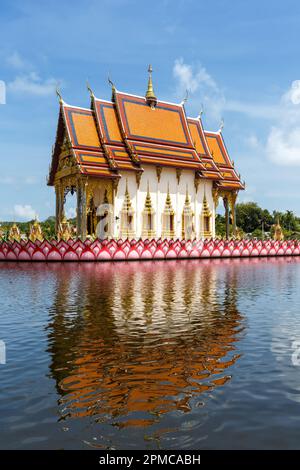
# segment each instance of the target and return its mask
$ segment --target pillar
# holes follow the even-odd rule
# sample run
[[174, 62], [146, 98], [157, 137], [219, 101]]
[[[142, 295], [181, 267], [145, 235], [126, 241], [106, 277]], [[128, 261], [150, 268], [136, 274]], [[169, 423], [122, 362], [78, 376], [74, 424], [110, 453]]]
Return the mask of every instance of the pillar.
[[83, 240], [87, 239], [86, 238], [87, 232], [87, 216], [86, 211], [87, 213], [86, 200], [86, 190], [85, 181], [79, 180], [77, 186], [77, 237], [82, 239]]
[[235, 203], [233, 203], [232, 212], [232, 217], [233, 231], [233, 235], [236, 236], [236, 208]]
[[225, 215], [226, 233], [226, 239], [229, 239], [230, 232], [230, 228], [229, 211], [229, 205], [228, 198], [226, 195], [223, 199], [223, 202], [225, 210]]
[[59, 227], [59, 225], [62, 221], [64, 210], [64, 200], [63, 187], [59, 184], [58, 183], [55, 187], [56, 203], [56, 213], [55, 228], [57, 234]]

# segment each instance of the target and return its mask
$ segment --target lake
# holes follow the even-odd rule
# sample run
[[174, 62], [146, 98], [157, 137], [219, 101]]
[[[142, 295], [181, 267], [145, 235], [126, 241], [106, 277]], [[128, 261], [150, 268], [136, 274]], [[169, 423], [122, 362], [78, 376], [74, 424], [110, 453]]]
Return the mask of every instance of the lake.
[[0, 338], [6, 345], [6, 364], [0, 364], [0, 448], [6, 449], [201, 449], [300, 448], [300, 329], [300, 258], [157, 261], [108, 263], [0, 263]]

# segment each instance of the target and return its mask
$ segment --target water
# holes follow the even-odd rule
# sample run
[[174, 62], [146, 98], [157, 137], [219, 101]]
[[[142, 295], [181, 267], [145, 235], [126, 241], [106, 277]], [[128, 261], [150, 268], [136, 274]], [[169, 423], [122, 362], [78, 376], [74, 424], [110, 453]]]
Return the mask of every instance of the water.
[[[295, 258], [270, 259], [169, 261], [165, 262], [45, 264], [0, 263], [0, 338], [6, 342], [7, 364], [0, 366], [0, 448], [13, 449], [131, 449], [300, 448], [300, 367], [292, 362], [293, 342], [300, 339], [300, 258]], [[298, 361], [297, 350], [293, 358]]]

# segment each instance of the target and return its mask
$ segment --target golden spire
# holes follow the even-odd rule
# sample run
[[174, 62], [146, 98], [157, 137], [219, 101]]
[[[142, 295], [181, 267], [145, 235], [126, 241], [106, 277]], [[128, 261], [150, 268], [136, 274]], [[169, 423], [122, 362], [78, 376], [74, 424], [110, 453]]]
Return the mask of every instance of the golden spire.
[[121, 209], [125, 212], [129, 213], [132, 212], [132, 207], [129, 193], [128, 188], [128, 181], [126, 177], [125, 199], [124, 197], [123, 208]]
[[169, 190], [169, 182], [168, 184], [167, 195], [165, 205], [164, 213], [167, 213], [174, 214], [174, 209], [173, 211], [172, 203]]
[[190, 202], [190, 200], [188, 192], [188, 185], [186, 185], [186, 196], [185, 200], [184, 207], [183, 211], [185, 215], [191, 215], [193, 214]]
[[151, 65], [149, 65], [148, 70], [149, 75], [148, 82], [148, 86], [145, 97], [148, 104], [153, 108], [155, 107], [157, 103], [157, 99], [154, 92], [152, 80], [152, 72], [153, 70]]
[[211, 216], [211, 212], [208, 204], [206, 195], [206, 191], [204, 191], [203, 204], [202, 208], [202, 212], [204, 216], [209, 216], [209, 217]]
[[152, 238], [150, 237], [155, 237], [155, 230], [154, 225], [155, 221], [154, 220], [154, 216], [155, 212], [152, 206], [151, 195], [150, 196], [149, 184], [149, 180], [147, 183], [147, 191], [143, 213], [143, 219], [142, 236], [145, 237]]
[[147, 192], [145, 202], [144, 212], [151, 213], [155, 212], [152, 206], [152, 202], [149, 187], [149, 180], [147, 183]]

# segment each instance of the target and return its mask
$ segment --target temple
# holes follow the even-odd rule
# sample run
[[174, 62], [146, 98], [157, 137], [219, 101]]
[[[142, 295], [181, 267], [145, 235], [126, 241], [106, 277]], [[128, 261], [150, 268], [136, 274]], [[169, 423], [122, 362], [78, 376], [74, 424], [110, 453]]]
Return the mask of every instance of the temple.
[[119, 92], [111, 81], [112, 99], [108, 101], [96, 98], [89, 86], [91, 101], [89, 109], [66, 104], [58, 91], [60, 106], [57, 131], [47, 185], [54, 186], [56, 197], [56, 228], [58, 234], [65, 220], [64, 206], [67, 193], [75, 193], [77, 197], [77, 211], [76, 228], [77, 236], [84, 240], [88, 237], [133, 239], [140, 238], [159, 238], [180, 239], [211, 238], [215, 236], [215, 214], [219, 199], [223, 199], [226, 218], [226, 234], [228, 239], [230, 232], [230, 224], [235, 235], [235, 205], [238, 192], [244, 187], [225, 146], [221, 130], [217, 132], [208, 132], [203, 129], [201, 117], [191, 118], [186, 116], [184, 103], [178, 104], [158, 100], [154, 92], [152, 80], [152, 69], [150, 65], [147, 91], [145, 97]]

